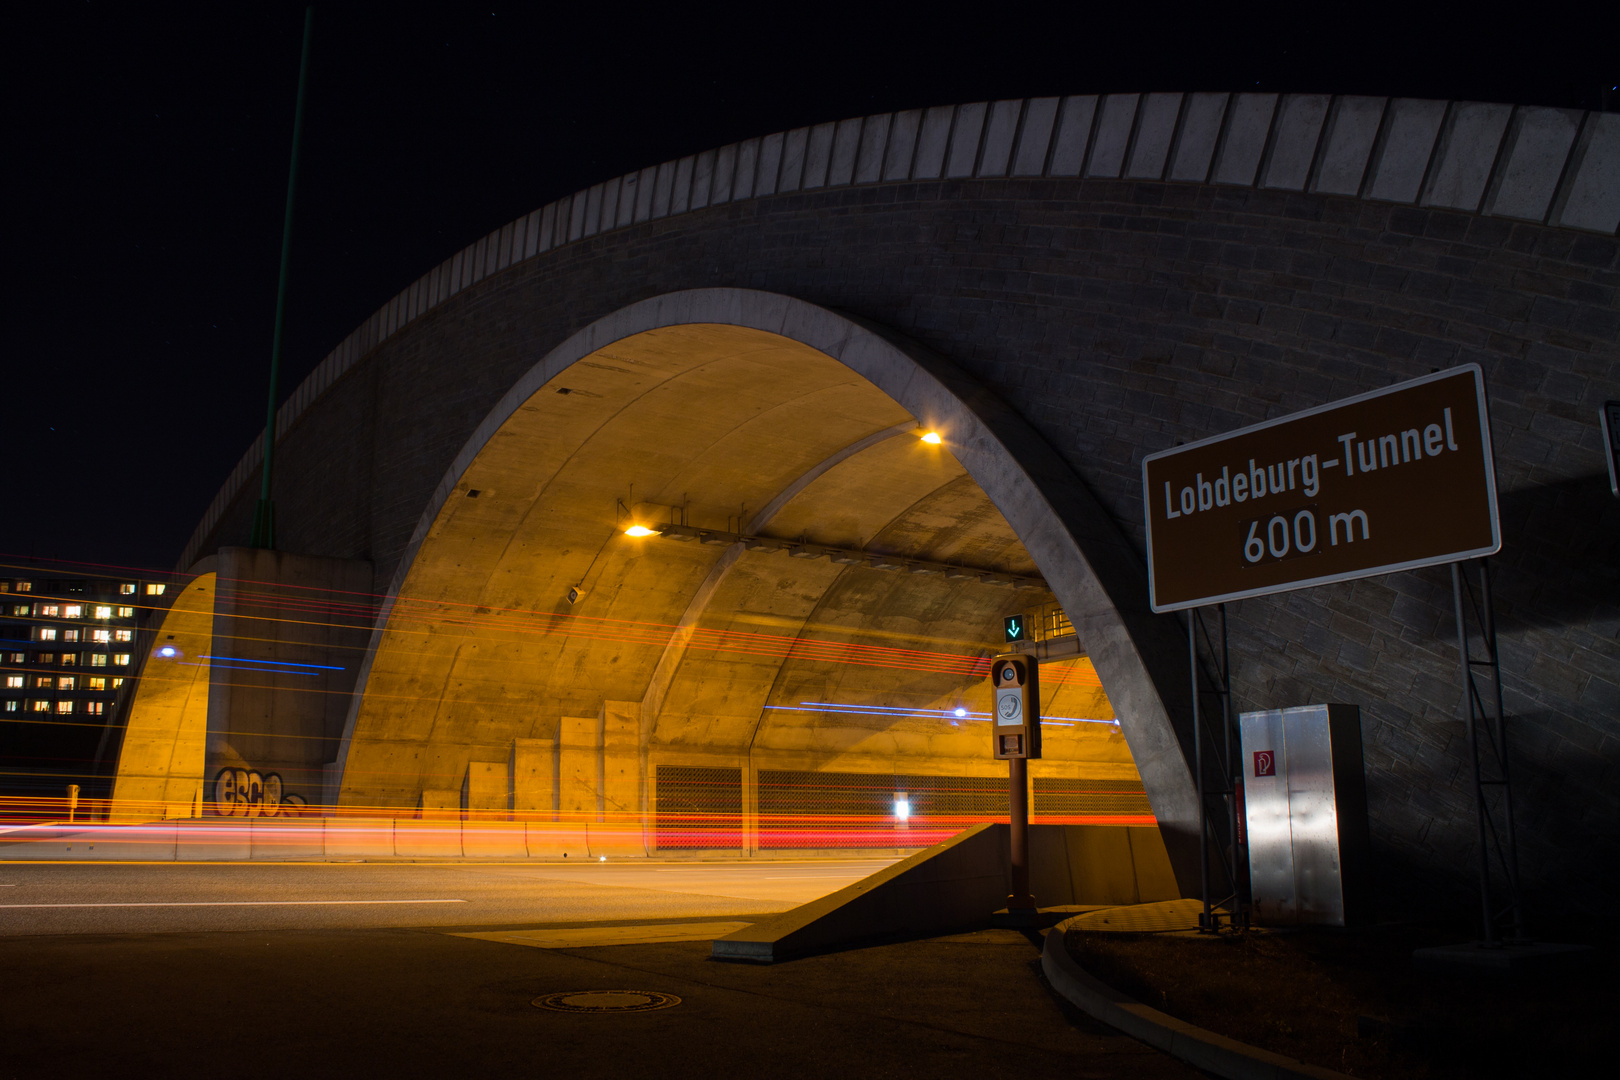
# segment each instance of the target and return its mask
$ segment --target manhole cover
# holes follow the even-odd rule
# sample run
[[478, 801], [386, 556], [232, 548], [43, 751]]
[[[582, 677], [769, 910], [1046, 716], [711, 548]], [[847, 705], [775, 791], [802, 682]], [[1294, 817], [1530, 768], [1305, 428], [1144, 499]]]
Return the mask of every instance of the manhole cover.
[[531, 1003], [536, 1007], [553, 1011], [572, 1013], [612, 1013], [652, 1011], [679, 1005], [682, 999], [674, 995], [648, 991], [613, 990], [609, 991], [583, 991], [554, 993], [535, 998]]

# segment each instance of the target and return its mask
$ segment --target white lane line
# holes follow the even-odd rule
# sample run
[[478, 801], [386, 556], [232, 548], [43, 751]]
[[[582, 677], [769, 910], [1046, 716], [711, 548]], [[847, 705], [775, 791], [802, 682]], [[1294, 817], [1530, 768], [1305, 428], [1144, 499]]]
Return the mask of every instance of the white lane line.
[[0, 909], [122, 908], [176, 907], [231, 906], [311, 906], [467, 903], [465, 899], [380, 899], [374, 900], [259, 901], [217, 902], [135, 902], [3, 904]]

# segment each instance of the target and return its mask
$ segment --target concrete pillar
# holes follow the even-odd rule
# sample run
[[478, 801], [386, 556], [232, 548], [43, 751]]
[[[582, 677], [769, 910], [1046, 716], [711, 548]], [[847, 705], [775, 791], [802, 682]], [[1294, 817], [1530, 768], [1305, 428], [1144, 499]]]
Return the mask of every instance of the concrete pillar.
[[605, 701], [602, 708], [602, 816], [598, 819], [608, 822], [627, 824], [634, 822], [642, 824], [643, 807], [641, 788], [642, 766], [642, 749], [640, 733], [640, 703], [628, 701]]
[[558, 734], [558, 818], [563, 821], [580, 822], [600, 820], [601, 806], [602, 714], [591, 717], [561, 717]]
[[742, 815], [740, 825], [742, 834], [741, 845], [743, 855], [751, 857], [757, 854], [759, 849], [758, 794], [758, 770], [750, 755], [741, 762], [741, 803]]
[[511, 804], [511, 793], [509, 789], [509, 762], [481, 762], [469, 762], [462, 786], [461, 803], [464, 818], [469, 817], [480, 820], [490, 820], [508, 817]]
[[417, 809], [417, 817], [427, 820], [446, 820], [460, 818], [461, 795], [459, 791], [447, 789], [426, 789], [421, 794]]
[[509, 760], [509, 788], [511, 795], [510, 808], [514, 817], [520, 820], [555, 821], [558, 805], [557, 796], [558, 744], [556, 739], [521, 738], [514, 739]]

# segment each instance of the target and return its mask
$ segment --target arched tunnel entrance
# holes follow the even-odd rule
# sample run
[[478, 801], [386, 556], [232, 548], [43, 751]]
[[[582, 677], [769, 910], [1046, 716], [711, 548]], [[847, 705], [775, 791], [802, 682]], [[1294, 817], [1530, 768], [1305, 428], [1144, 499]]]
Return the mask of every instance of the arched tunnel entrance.
[[367, 650], [325, 801], [348, 809], [492, 812], [579, 822], [620, 833], [627, 852], [701, 846], [755, 849], [931, 842], [934, 832], [1005, 812], [1005, 769], [989, 757], [985, 671], [1007, 615], [1033, 615], [1045, 653], [1046, 758], [1033, 769], [1036, 817], [1142, 824], [1158, 818], [1177, 862], [1177, 836], [1193, 835], [1191, 781], [1151, 668], [1162, 645], [1113, 600], [1124, 584], [1112, 524], [1086, 517], [1088, 495], [1025, 423], [946, 364], [841, 315], [771, 294], [706, 290], [645, 301], [592, 325], [534, 365], [472, 436], [420, 520]]

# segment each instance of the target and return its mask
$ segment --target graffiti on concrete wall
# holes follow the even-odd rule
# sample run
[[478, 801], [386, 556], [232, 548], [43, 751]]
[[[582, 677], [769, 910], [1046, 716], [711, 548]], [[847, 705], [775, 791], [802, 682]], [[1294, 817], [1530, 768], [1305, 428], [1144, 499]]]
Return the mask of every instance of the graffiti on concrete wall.
[[285, 792], [282, 780], [278, 774], [261, 775], [257, 770], [227, 767], [220, 770], [214, 781], [213, 806], [218, 816], [237, 817], [264, 817], [297, 816], [305, 810], [306, 800], [299, 795]]

